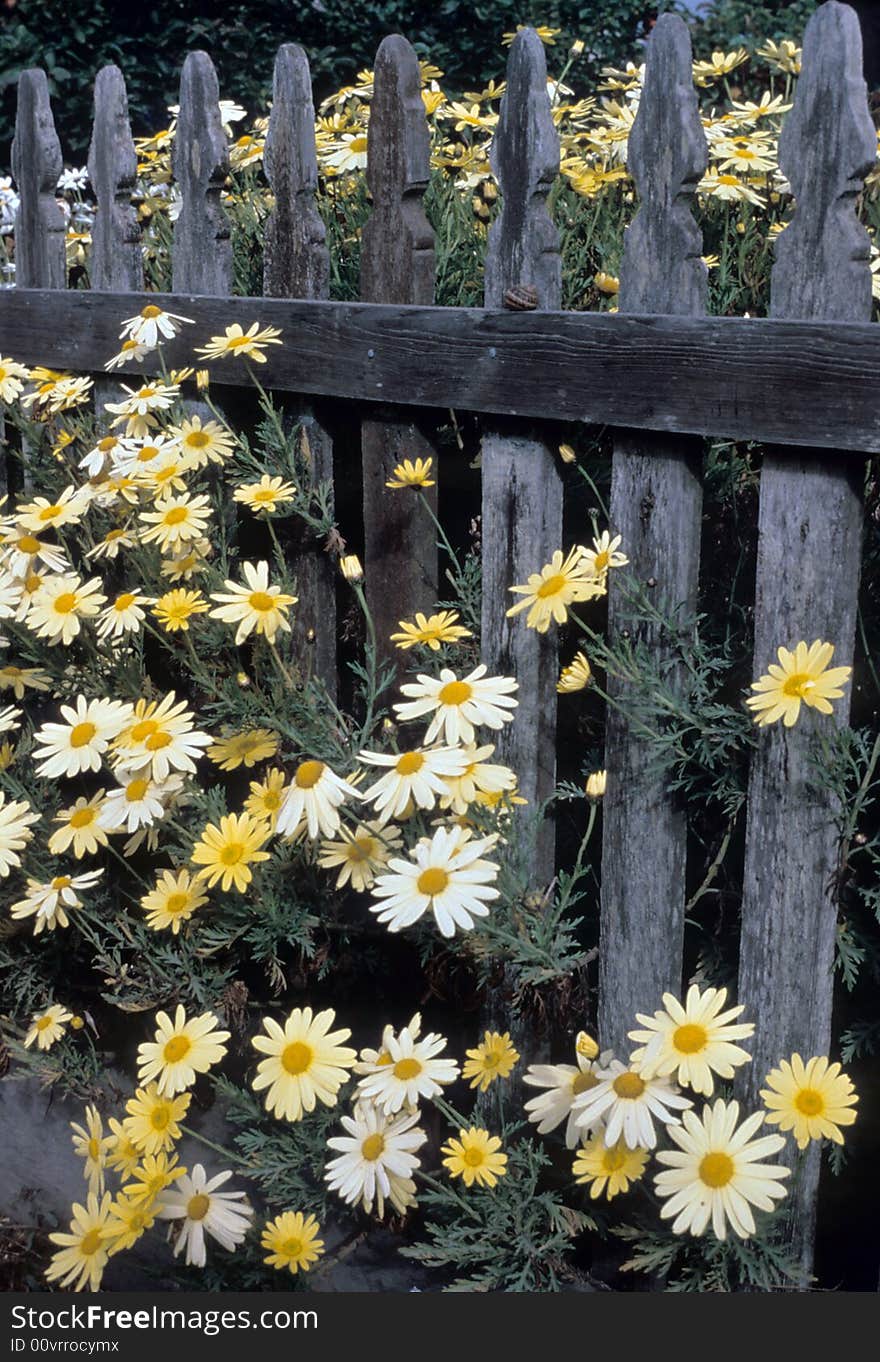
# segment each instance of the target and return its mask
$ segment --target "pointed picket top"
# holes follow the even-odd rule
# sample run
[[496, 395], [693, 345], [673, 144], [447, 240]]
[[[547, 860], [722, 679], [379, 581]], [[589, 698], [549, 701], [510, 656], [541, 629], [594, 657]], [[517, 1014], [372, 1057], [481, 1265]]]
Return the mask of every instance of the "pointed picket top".
[[232, 252], [229, 224], [221, 203], [221, 194], [228, 172], [228, 151], [219, 108], [219, 85], [214, 67], [206, 52], [195, 51], [188, 54], [181, 74], [178, 122], [173, 147], [173, 171], [181, 197], [180, 213], [174, 229], [172, 283], [174, 292], [226, 296], [232, 293]]
[[141, 237], [137, 214], [131, 200], [137, 174], [137, 155], [130, 129], [126, 88], [122, 72], [112, 63], [99, 70], [95, 83], [93, 132], [88, 157], [89, 177], [97, 199], [97, 208], [92, 231], [92, 249], [90, 279], [92, 289], [137, 292], [143, 289]]
[[315, 117], [308, 60], [301, 46], [287, 43], [279, 49], [274, 67], [272, 108], [263, 157], [264, 172], [274, 194], [275, 206], [266, 223], [264, 250], [264, 292], [265, 296], [322, 299], [329, 294], [329, 255], [324, 224], [315, 202], [318, 178], [315, 136]]
[[423, 198], [430, 176], [430, 140], [425, 108], [422, 98], [418, 59], [412, 46], [400, 35], [385, 37], [377, 52], [368, 133], [367, 181], [374, 205], [362, 233], [361, 299], [401, 304], [432, 304], [434, 296], [435, 275], [434, 234], [424, 213]]
[[693, 196], [709, 160], [692, 73], [692, 52], [688, 29], [681, 17], [667, 12], [658, 18], [648, 45], [644, 83], [638, 110], [628, 141], [628, 164], [640, 194], [640, 207], [625, 235], [618, 301], [620, 311], [688, 315], [706, 312], [708, 270], [702, 260], [702, 233], [692, 215]]
[[796, 202], [792, 221], [776, 242], [776, 262], [772, 272], [771, 315], [790, 318], [823, 318], [829, 320], [871, 319], [871, 284], [868, 234], [855, 215], [855, 201], [865, 177], [875, 162], [877, 145], [862, 72], [862, 44], [858, 16], [849, 6], [829, 0], [813, 14], [804, 33], [802, 65], [793, 108], [785, 120], [779, 142], [779, 165], [791, 184]]
[[16, 124], [11, 156], [13, 174], [20, 199], [15, 228], [16, 284], [22, 288], [66, 288], [66, 220], [56, 200], [57, 184], [63, 168], [62, 154], [53, 118], [46, 75], [40, 68], [23, 71], [19, 79]]
[[547, 209], [546, 198], [559, 172], [559, 138], [553, 120], [547, 86], [547, 71], [543, 44], [532, 27], [521, 30], [511, 45], [506, 74], [506, 89], [490, 151], [490, 163], [502, 193], [501, 210], [490, 228], [485, 267], [485, 306], [502, 307], [505, 293], [519, 286], [536, 291], [531, 305], [543, 310], [561, 307], [561, 262], [558, 233]]

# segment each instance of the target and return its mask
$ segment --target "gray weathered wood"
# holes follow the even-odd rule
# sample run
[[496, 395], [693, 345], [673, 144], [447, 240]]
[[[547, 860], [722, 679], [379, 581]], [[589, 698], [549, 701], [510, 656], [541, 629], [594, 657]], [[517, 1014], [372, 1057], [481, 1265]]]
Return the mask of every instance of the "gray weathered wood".
[[[361, 297], [370, 303], [427, 304], [434, 302], [434, 234], [425, 216], [422, 202], [429, 178], [430, 143], [416, 54], [406, 39], [394, 34], [383, 40], [377, 52], [369, 127], [367, 179], [374, 204], [362, 234]], [[433, 457], [433, 447], [416, 425], [389, 408], [362, 425], [362, 441], [366, 598], [374, 620], [380, 657], [397, 664], [401, 656], [388, 640], [401, 619], [410, 619], [417, 609], [430, 611], [437, 599], [438, 558], [435, 527], [414, 490], [389, 490], [385, 484], [401, 460]], [[436, 509], [436, 487], [424, 491], [429, 504]], [[434, 482], [438, 477], [434, 458]]]
[[53, 119], [46, 75], [40, 68], [23, 71], [19, 78], [16, 123], [11, 157], [13, 174], [20, 200], [15, 223], [16, 286], [24, 288], [65, 289], [67, 283], [66, 260], [66, 221], [56, 199], [57, 183], [63, 168], [61, 150]]
[[[324, 225], [315, 201], [318, 179], [315, 139], [315, 119], [308, 62], [301, 47], [287, 43], [278, 50], [274, 71], [272, 107], [263, 160], [264, 170], [276, 202], [266, 224], [263, 283], [267, 297], [327, 298], [329, 290], [329, 256]], [[302, 522], [285, 521], [283, 527], [296, 541], [290, 545], [294, 553], [298, 600], [290, 644], [298, 664], [321, 678], [332, 695], [336, 695], [336, 614], [334, 561]], [[300, 425], [302, 464], [309, 469], [309, 484], [333, 483], [333, 442], [310, 405], [291, 399], [285, 405], [285, 422]]]
[[[513, 721], [496, 736], [496, 756], [517, 772], [520, 792], [528, 802], [521, 819], [534, 822], [537, 807], [553, 793], [555, 781], [558, 645], [555, 625], [543, 635], [526, 627], [524, 617], [507, 618], [506, 613], [515, 600], [508, 589], [541, 569], [562, 546], [562, 486], [555, 449], [535, 431], [512, 434], [488, 424], [482, 438], [482, 658], [492, 674], [512, 675], [519, 681], [518, 705]], [[559, 170], [559, 139], [552, 119], [543, 46], [534, 29], [523, 28], [512, 43], [507, 66], [507, 86], [491, 148], [491, 165], [502, 192], [501, 211], [490, 228], [485, 269], [485, 306], [501, 308], [506, 292], [521, 284], [536, 291], [538, 310], [561, 308], [561, 260], [558, 234], [547, 209], [546, 199]], [[554, 823], [545, 819], [538, 830], [531, 869], [536, 887], [548, 884], [554, 873], [555, 846]]]
[[[73, 289], [63, 293], [0, 289], [0, 324], [6, 349], [22, 361], [96, 372], [116, 347], [118, 320], [152, 301], [197, 322], [162, 351], [169, 366], [191, 363], [192, 349], [231, 322], [279, 326], [285, 344], [270, 349], [259, 376], [269, 389], [375, 403], [384, 402], [655, 430], [824, 447], [837, 462], [848, 460], [840, 451], [880, 452], [880, 409], [877, 402], [877, 375], [880, 370], [880, 328], [876, 324], [719, 317], [673, 317], [571, 312], [523, 312], [234, 297], [206, 298], [183, 294], [104, 294]], [[216, 374], [225, 386], [252, 386], [244, 366], [228, 365]], [[121, 367], [123, 373], [156, 372], [155, 363]]]
[[126, 89], [122, 72], [113, 64], [103, 67], [97, 74], [94, 93], [94, 123], [88, 159], [89, 176], [97, 199], [97, 207], [93, 225], [90, 276], [91, 287], [99, 290], [137, 292], [143, 288], [141, 236], [136, 210], [130, 202], [137, 174], [137, 156], [130, 129]]
[[232, 250], [228, 220], [221, 204], [221, 193], [228, 171], [228, 151], [219, 108], [219, 90], [216, 72], [206, 52], [194, 51], [186, 57], [181, 74], [178, 123], [173, 146], [173, 171], [181, 196], [180, 214], [174, 226], [172, 257], [173, 291], [218, 296], [231, 295], [233, 273]]
[[[793, 729], [775, 724], [760, 732], [749, 783], [739, 994], [756, 1026], [752, 1064], [739, 1080], [744, 1097], [754, 1103], [768, 1069], [796, 1050], [804, 1057], [829, 1053], [837, 908], [836, 886], [837, 846], [833, 800], [827, 791], [817, 792], [810, 760], [817, 730], [845, 726], [849, 717], [849, 687], [828, 718], [804, 707]], [[780, 165], [791, 182], [797, 203], [792, 223], [779, 240], [772, 280], [771, 315], [782, 317], [868, 320], [871, 304], [867, 235], [854, 216], [855, 196], [875, 157], [876, 143], [862, 75], [860, 31], [854, 11], [832, 0], [815, 13], [804, 35], [802, 76], [780, 140]], [[820, 638], [836, 645], [833, 665], [852, 665], [863, 522], [861, 466], [805, 450], [800, 457], [768, 450], [761, 477], [755, 619], [755, 676], [765, 673], [778, 648]], [[803, 1162], [790, 1194], [789, 1240], [806, 1273], [811, 1271], [820, 1151], [814, 1145]]]
[[[636, 1012], [654, 1012], [667, 989], [679, 994], [682, 970], [687, 829], [684, 814], [652, 768], [651, 744], [633, 732], [625, 716], [627, 684], [609, 675], [607, 685], [612, 700], [606, 716], [607, 791], [604, 798], [599, 965], [599, 1032], [602, 1044], [625, 1056]], [[619, 297], [621, 311], [697, 315], [706, 311], [707, 271], [701, 259], [702, 235], [692, 215], [693, 194], [708, 159], [692, 77], [692, 53], [687, 27], [678, 15], [661, 15], [650, 37], [643, 94], [629, 141], [629, 161], [640, 195], [640, 208], [626, 234]], [[685, 617], [695, 612], [698, 582], [702, 495], [700, 478], [702, 441], [619, 431], [614, 446], [610, 511], [612, 533], [619, 534], [630, 565], [620, 570], [643, 586], [651, 580], [651, 601], [667, 615], [681, 606]], [[636, 621], [624, 587], [612, 569], [609, 573], [609, 640], [620, 643], [623, 634], [649, 649], [659, 665], [669, 660], [675, 647], [659, 630]]]

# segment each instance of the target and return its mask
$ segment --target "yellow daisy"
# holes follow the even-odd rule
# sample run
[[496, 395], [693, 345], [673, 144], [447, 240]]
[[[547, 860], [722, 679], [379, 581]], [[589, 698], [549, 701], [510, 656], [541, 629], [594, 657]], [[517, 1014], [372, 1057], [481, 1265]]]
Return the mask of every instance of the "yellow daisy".
[[604, 582], [594, 572], [584, 557], [582, 548], [576, 546], [565, 557], [560, 549], [555, 551], [550, 562], [538, 572], [530, 575], [527, 584], [511, 586], [508, 590], [525, 597], [505, 612], [509, 618], [528, 608], [526, 625], [540, 633], [546, 633], [552, 620], [561, 625], [568, 619], [568, 607], [573, 603], [591, 600], [605, 594]]
[[277, 1270], [288, 1269], [295, 1276], [300, 1269], [307, 1271], [324, 1252], [324, 1242], [318, 1237], [320, 1226], [313, 1215], [304, 1216], [301, 1212], [284, 1212], [266, 1224], [262, 1232], [261, 1247], [269, 1252], [263, 1261]]
[[336, 1104], [337, 1094], [357, 1059], [357, 1052], [340, 1044], [352, 1035], [349, 1028], [330, 1031], [336, 1016], [331, 1008], [314, 1015], [310, 1007], [293, 1009], [282, 1027], [272, 1018], [265, 1018], [263, 1024], [267, 1035], [260, 1034], [252, 1038], [253, 1048], [268, 1057], [260, 1062], [252, 1086], [257, 1091], [268, 1089], [265, 1100], [267, 1110], [291, 1122], [299, 1121], [305, 1112], [314, 1111], [317, 1099], [330, 1108]]
[[207, 345], [196, 348], [196, 355], [206, 359], [220, 359], [226, 357], [247, 357], [264, 364], [267, 360], [263, 350], [267, 344], [281, 344], [279, 329], [274, 327], [259, 328], [259, 323], [253, 322], [245, 333], [237, 322], [225, 328], [225, 334], [211, 337]]
[[297, 597], [283, 593], [280, 586], [269, 584], [269, 564], [265, 560], [255, 563], [246, 562], [241, 565], [246, 585], [226, 579], [226, 593], [212, 593], [211, 599], [221, 603], [211, 611], [211, 617], [225, 622], [239, 624], [234, 640], [237, 646], [253, 632], [266, 637], [268, 643], [273, 643], [279, 631], [290, 632], [290, 626], [286, 617], [290, 606], [297, 603]]
[[265, 729], [259, 728], [216, 740], [208, 750], [207, 755], [221, 770], [228, 771], [237, 769], [243, 765], [249, 769], [259, 762], [274, 757], [278, 750], [278, 740], [276, 735]]
[[241, 485], [233, 494], [233, 500], [244, 505], [254, 513], [273, 514], [278, 507], [295, 500], [297, 490], [293, 484], [285, 481], [280, 477], [272, 477], [264, 474], [258, 482]]
[[431, 479], [432, 465], [433, 461], [430, 457], [426, 459], [418, 458], [413, 461], [406, 459], [396, 466], [393, 471], [392, 478], [386, 482], [386, 487], [393, 489], [428, 487], [434, 486], [435, 482]]
[[209, 888], [220, 882], [224, 892], [232, 887], [243, 893], [252, 880], [250, 865], [268, 860], [269, 853], [261, 850], [269, 835], [268, 825], [264, 822], [253, 819], [247, 812], [222, 816], [219, 825], [208, 824], [194, 847], [191, 858], [193, 864], [204, 867], [197, 872], [196, 878], [205, 880]]
[[507, 1155], [501, 1152], [501, 1139], [497, 1136], [491, 1136], [487, 1130], [471, 1126], [466, 1130], [460, 1128], [457, 1139], [451, 1138], [442, 1146], [441, 1153], [447, 1156], [442, 1161], [452, 1177], [461, 1177], [468, 1188], [476, 1183], [492, 1188], [496, 1186], [499, 1177], [505, 1175], [507, 1168]]
[[24, 1048], [30, 1048], [36, 1041], [37, 1047], [41, 1052], [47, 1050], [63, 1036], [66, 1024], [72, 1020], [73, 1014], [59, 1004], [54, 1004], [42, 1012], [35, 1013], [24, 1040]]
[[470, 1080], [470, 1086], [484, 1093], [498, 1078], [507, 1078], [520, 1057], [519, 1053], [511, 1042], [509, 1033], [501, 1034], [487, 1030], [482, 1041], [475, 1048], [466, 1050], [467, 1058], [462, 1070], [462, 1077]]
[[229, 458], [233, 451], [236, 439], [230, 430], [211, 420], [203, 422], [198, 415], [191, 415], [179, 425], [170, 427], [170, 434], [179, 440], [181, 450], [186, 459], [188, 468], [198, 469], [209, 463], [221, 464]]
[[170, 927], [173, 934], [178, 935], [181, 926], [208, 900], [208, 895], [203, 892], [201, 885], [191, 878], [188, 870], [171, 871], [166, 869], [159, 873], [155, 887], [140, 899], [140, 906], [147, 915], [147, 925], [153, 930], [158, 931]]
[[851, 1081], [842, 1071], [839, 1063], [830, 1064], [828, 1057], [816, 1056], [804, 1062], [799, 1054], [795, 1053], [768, 1074], [765, 1080], [767, 1086], [760, 1094], [768, 1110], [767, 1123], [777, 1125], [782, 1132], [791, 1131], [799, 1148], [805, 1149], [810, 1141], [827, 1138], [838, 1144], [844, 1143], [840, 1127], [852, 1125], [856, 1119], [854, 1107], [858, 1100]]
[[635, 1016], [645, 1029], [627, 1032], [629, 1039], [644, 1043], [630, 1055], [631, 1062], [662, 1076], [674, 1074], [678, 1083], [710, 1097], [714, 1089], [713, 1074], [728, 1079], [733, 1078], [735, 1069], [751, 1061], [750, 1053], [732, 1042], [750, 1037], [754, 1032], [754, 1023], [734, 1023], [744, 1009], [743, 1004], [723, 1011], [728, 990], [709, 988], [702, 993], [697, 985], [691, 985], [683, 1005], [671, 992], [663, 995], [664, 1010], [658, 1010], [651, 1017], [640, 1013]]
[[200, 591], [180, 588], [169, 591], [158, 598], [153, 606], [152, 613], [166, 632], [188, 631], [190, 618], [197, 614], [207, 613], [210, 607]]
[[848, 666], [833, 668], [828, 667], [834, 652], [834, 645], [816, 639], [809, 647], [804, 641], [797, 642], [793, 652], [781, 646], [777, 649], [778, 664], [769, 664], [768, 672], [750, 686], [757, 694], [746, 699], [746, 705], [755, 711], [755, 721], [760, 727], [782, 719], [785, 727], [791, 727], [798, 719], [802, 702], [824, 714], [832, 713], [831, 700], [841, 698], [843, 691], [838, 688], [850, 679], [852, 668]]
[[131, 1248], [154, 1223], [157, 1211], [149, 1201], [135, 1200], [123, 1192], [118, 1195], [111, 1204], [107, 1228], [109, 1239], [109, 1247], [108, 1252], [110, 1256]]
[[369, 821], [352, 830], [341, 825], [339, 840], [322, 841], [318, 863], [323, 868], [331, 869], [339, 867], [336, 883], [338, 889], [349, 883], [358, 892], [366, 892], [373, 883], [377, 871], [387, 864], [391, 856], [402, 844], [401, 834], [395, 829], [383, 828], [380, 822]]
[[89, 1194], [100, 1195], [104, 1189], [106, 1154], [113, 1141], [113, 1137], [104, 1135], [102, 1118], [94, 1105], [88, 1104], [85, 1109], [85, 1127], [70, 1122], [70, 1128], [73, 1133], [72, 1141], [75, 1153], [85, 1160], [84, 1175], [89, 1185]]
[[123, 1123], [124, 1133], [144, 1155], [154, 1155], [171, 1149], [175, 1141], [181, 1138], [180, 1122], [185, 1118], [191, 1101], [191, 1093], [185, 1092], [173, 1097], [161, 1096], [156, 1083], [152, 1082], [145, 1088], [138, 1088], [133, 1097], [125, 1104], [128, 1115]]
[[75, 1203], [72, 1208], [73, 1217], [68, 1231], [49, 1234], [50, 1241], [62, 1247], [54, 1254], [45, 1275], [48, 1281], [59, 1281], [62, 1287], [72, 1287], [76, 1291], [88, 1290], [95, 1293], [99, 1290], [111, 1240], [109, 1226], [111, 1198], [109, 1193], [105, 1193], [100, 1202], [95, 1195], [89, 1195], [86, 1206]]
[[286, 779], [283, 771], [279, 768], [272, 767], [265, 774], [261, 782], [251, 782], [249, 787], [250, 793], [244, 804], [245, 811], [256, 819], [266, 821], [274, 831], [286, 788]]
[[420, 644], [425, 645], [433, 651], [439, 651], [442, 643], [455, 643], [462, 639], [473, 637], [471, 631], [457, 624], [459, 617], [458, 612], [445, 610], [427, 617], [421, 612], [416, 612], [414, 622], [400, 620], [399, 627], [401, 632], [390, 635], [390, 639], [398, 649], [405, 650]]
[[188, 545], [204, 536], [212, 512], [207, 495], [195, 496], [184, 493], [176, 495], [164, 496], [156, 502], [154, 511], [140, 512], [139, 519], [147, 528], [141, 529], [140, 538], [143, 543], [157, 543], [163, 553], [177, 554], [185, 551]]
[[62, 825], [48, 840], [48, 849], [52, 855], [59, 855], [73, 847], [73, 854], [76, 859], [96, 854], [100, 847], [108, 845], [108, 834], [98, 821], [106, 793], [102, 788], [89, 799], [80, 796], [73, 805], [58, 811], [53, 821]]
[[82, 620], [94, 617], [106, 603], [106, 597], [101, 590], [102, 582], [97, 577], [85, 582], [76, 574], [63, 573], [56, 576], [42, 580], [33, 594], [25, 620], [26, 625], [39, 637], [47, 639], [50, 643], [68, 645], [80, 633]]
[[590, 1185], [590, 1197], [595, 1200], [604, 1193], [609, 1201], [619, 1193], [628, 1191], [631, 1182], [639, 1180], [643, 1174], [649, 1157], [648, 1150], [638, 1147], [630, 1150], [622, 1139], [610, 1147], [605, 1145], [603, 1137], [599, 1134], [591, 1139], [578, 1150], [573, 1163], [573, 1171], [576, 1182]]
[[587, 687], [592, 679], [592, 671], [588, 660], [582, 652], [578, 652], [569, 664], [562, 669], [556, 688], [558, 693], [572, 693], [582, 690]]
[[208, 1012], [188, 1020], [183, 1006], [178, 1004], [173, 1022], [163, 1010], [156, 1014], [157, 1027], [154, 1041], [140, 1044], [138, 1048], [138, 1078], [141, 1085], [156, 1080], [158, 1094], [171, 1098], [195, 1084], [198, 1074], [207, 1072], [225, 1056], [227, 1048], [225, 1043], [230, 1037], [230, 1032], [215, 1029], [218, 1020], [214, 1013]]

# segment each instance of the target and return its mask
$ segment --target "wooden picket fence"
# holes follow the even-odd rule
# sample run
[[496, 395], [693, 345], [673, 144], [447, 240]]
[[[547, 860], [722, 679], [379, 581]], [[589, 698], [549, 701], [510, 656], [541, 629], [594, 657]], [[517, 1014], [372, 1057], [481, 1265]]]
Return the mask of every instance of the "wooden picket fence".
[[[641, 207], [626, 236], [617, 315], [562, 312], [559, 238], [545, 203], [560, 163], [541, 42], [529, 28], [513, 42], [492, 159], [503, 206], [489, 233], [484, 309], [435, 308], [433, 234], [421, 203], [429, 179], [429, 142], [415, 54], [403, 37], [387, 37], [378, 50], [369, 132], [371, 214], [363, 232], [362, 303], [328, 302], [328, 253], [317, 207], [314, 114], [306, 56], [295, 44], [279, 49], [264, 165], [276, 201], [266, 232], [263, 298], [232, 297], [232, 245], [220, 198], [228, 167], [215, 72], [206, 54], [191, 52], [183, 66], [173, 166], [182, 203], [173, 246], [173, 293], [150, 298], [198, 323], [166, 350], [170, 364], [185, 364], [190, 347], [234, 321], [280, 326], [285, 344], [271, 351], [260, 376], [305, 426], [317, 479], [333, 478], [333, 441], [313, 409], [313, 399], [337, 398], [361, 405], [367, 593], [379, 638], [437, 599], [436, 531], [415, 498], [387, 495], [384, 484], [398, 460], [434, 452], [417, 423], [419, 407], [482, 413], [483, 662], [520, 680], [520, 709], [498, 745], [534, 807], [555, 785], [557, 643], [505, 618], [509, 586], [541, 567], [562, 544], [563, 498], [556, 451], [541, 421], [573, 419], [615, 427], [611, 519], [636, 574], [662, 610], [695, 610], [699, 570], [702, 436], [763, 441], [753, 674], [764, 671], [779, 645], [821, 637], [835, 642], [835, 663], [852, 663], [862, 534], [864, 457], [880, 450], [880, 328], [872, 325], [867, 235], [854, 214], [854, 198], [877, 153], [861, 68], [859, 23], [850, 7], [830, 0], [813, 15], [803, 39], [803, 72], [780, 141], [780, 161], [797, 197], [793, 222], [778, 241], [769, 319], [709, 318], [700, 236], [690, 205], [706, 160], [686, 26], [664, 14], [650, 38], [644, 91], [628, 150]], [[760, 733], [749, 782], [738, 997], [757, 1024], [753, 1062], [738, 1084], [741, 1098], [753, 1105], [764, 1074], [782, 1055], [827, 1053], [830, 1044], [837, 842], [830, 797], [816, 794], [809, 781], [810, 714], [790, 731], [777, 724]], [[89, 170], [97, 201], [90, 291], [66, 290], [65, 225], [53, 195], [62, 162], [43, 71], [21, 75], [13, 170], [22, 202], [16, 227], [17, 287], [0, 293], [0, 349], [18, 360], [97, 374], [118, 345], [119, 324], [144, 304], [139, 230], [130, 199], [137, 171], [122, 74], [111, 65], [98, 74]], [[685, 823], [674, 800], [650, 768], [650, 750], [614, 708], [608, 714], [601, 895], [599, 1032], [603, 1043], [626, 1055], [633, 1013], [657, 1008], [664, 990], [681, 988], [685, 890]], [[316, 671], [335, 684], [335, 618], [330, 561], [318, 546], [305, 546], [298, 560], [301, 640], [313, 631]], [[810, 1268], [818, 1175], [818, 1151], [806, 1156], [793, 1190], [791, 1236], [805, 1268]], [[628, 628], [662, 652], [670, 645], [630, 619], [612, 580], [609, 601], [611, 638]], [[536, 885], [553, 876], [553, 842], [548, 828], [535, 856]], [[529, 312], [512, 306], [532, 289], [538, 306]], [[847, 724], [848, 702], [822, 723]], [[223, 382], [245, 383], [231, 365]]]

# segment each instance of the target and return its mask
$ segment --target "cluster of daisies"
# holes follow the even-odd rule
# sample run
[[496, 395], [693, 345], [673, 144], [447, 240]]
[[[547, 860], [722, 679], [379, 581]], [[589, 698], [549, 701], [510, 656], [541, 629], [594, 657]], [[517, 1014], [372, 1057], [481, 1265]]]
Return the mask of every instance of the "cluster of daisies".
[[[766, 1124], [792, 1135], [799, 1149], [821, 1138], [843, 1144], [841, 1129], [855, 1122], [857, 1095], [840, 1065], [818, 1055], [805, 1061], [796, 1053], [768, 1073], [760, 1093], [765, 1108], [740, 1119], [739, 1102], [714, 1096], [716, 1078], [729, 1079], [752, 1057], [740, 1043], [754, 1033], [754, 1024], [739, 1020], [743, 1006], [726, 1007], [727, 990], [691, 986], [683, 1003], [670, 993], [663, 995], [663, 1007], [651, 1015], [637, 1014], [638, 1027], [627, 1034], [637, 1045], [624, 1064], [582, 1032], [577, 1039], [573, 1064], [531, 1066], [523, 1081], [542, 1091], [525, 1104], [530, 1119], [544, 1135], [565, 1123], [565, 1146], [576, 1151], [573, 1168], [576, 1181], [590, 1186], [590, 1197], [611, 1199], [642, 1178], [652, 1155], [662, 1167], [653, 1180], [662, 1218], [671, 1220], [673, 1232], [701, 1236], [711, 1227], [717, 1239], [725, 1239], [728, 1227], [742, 1239], [755, 1233], [754, 1207], [767, 1212], [785, 1196], [790, 1167], [770, 1161], [785, 1147], [784, 1134], [763, 1131]], [[672, 1148], [658, 1148], [658, 1131], [671, 1140]], [[706, 1099], [699, 1110], [689, 1092]]]
[[[74, 1204], [69, 1231], [49, 1236], [59, 1247], [47, 1268], [47, 1280], [78, 1290], [98, 1290], [108, 1258], [134, 1245], [157, 1222], [169, 1221], [174, 1255], [183, 1254], [187, 1265], [206, 1265], [206, 1236], [232, 1252], [244, 1241], [256, 1217], [244, 1191], [223, 1189], [234, 1173], [227, 1169], [209, 1177], [201, 1163], [188, 1168], [178, 1162], [177, 1144], [185, 1133], [192, 1086], [225, 1058], [229, 1036], [212, 1012], [189, 1018], [179, 1005], [173, 1019], [165, 1012], [157, 1013], [155, 1037], [138, 1048], [138, 1085], [121, 1120], [111, 1117], [107, 1127], [94, 1105], [86, 1106], [84, 1124], [71, 1123], [74, 1151], [85, 1161], [86, 1205]], [[328, 1140], [329, 1148], [340, 1153], [325, 1166], [325, 1183], [347, 1203], [383, 1217], [387, 1205], [400, 1215], [415, 1204], [417, 1153], [428, 1137], [418, 1125], [420, 1100], [434, 1100], [461, 1075], [480, 1091], [509, 1074], [519, 1057], [506, 1034], [489, 1033], [467, 1056], [464, 1066], [442, 1053], [448, 1042], [439, 1034], [422, 1035], [418, 1014], [398, 1034], [386, 1026], [378, 1049], [355, 1050], [344, 1044], [352, 1035], [348, 1028], [334, 1029], [335, 1013], [295, 1008], [282, 1024], [268, 1016], [250, 1043], [260, 1056], [251, 1086], [264, 1095], [266, 1110], [279, 1120], [298, 1123], [318, 1105], [336, 1106], [342, 1085], [357, 1074], [350, 1115], [341, 1118], [345, 1134]], [[265, 1263], [278, 1270], [307, 1271], [325, 1251], [314, 1215], [287, 1209], [265, 1223], [261, 1239]], [[506, 1170], [507, 1155], [499, 1152], [501, 1140], [480, 1127], [463, 1128], [441, 1150], [450, 1176], [492, 1187]], [[112, 1193], [106, 1185], [111, 1174], [119, 1181]]]

